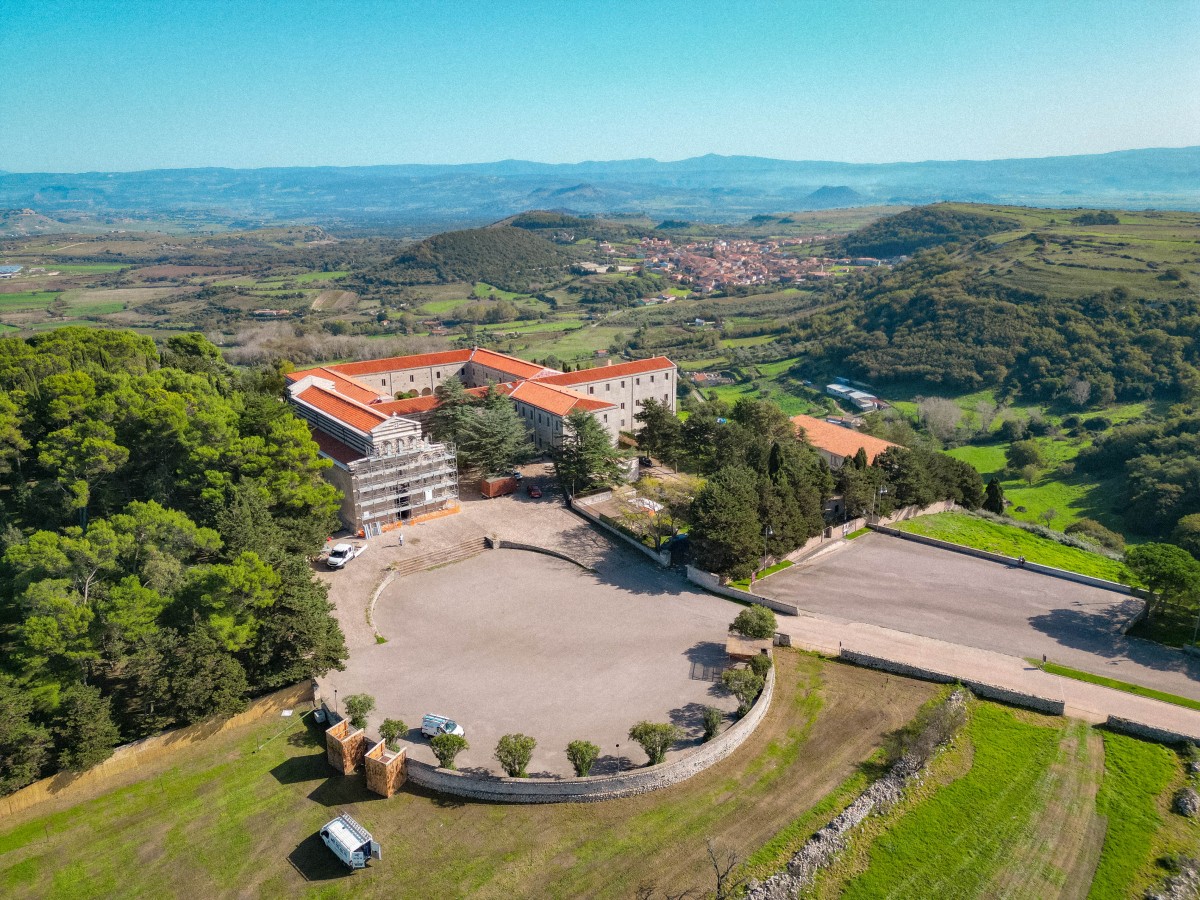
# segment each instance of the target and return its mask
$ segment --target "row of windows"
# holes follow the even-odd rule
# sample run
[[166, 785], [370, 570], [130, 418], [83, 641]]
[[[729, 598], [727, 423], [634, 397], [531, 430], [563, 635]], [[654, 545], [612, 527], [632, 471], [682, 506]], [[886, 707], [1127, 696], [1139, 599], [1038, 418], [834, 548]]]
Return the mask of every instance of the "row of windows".
[[[604, 392], [611, 392], [612, 388], [612, 383], [608, 382], [604, 384]], [[588, 393], [594, 395], [596, 386], [594, 385], [588, 385]], [[641, 377], [635, 378], [635, 386], [641, 386]], [[626, 385], [626, 381], [620, 380], [620, 388], [624, 389]], [[669, 374], [664, 376], [664, 380], [669, 383], [671, 375]], [[648, 376], [651, 383], [655, 382], [655, 375]]]

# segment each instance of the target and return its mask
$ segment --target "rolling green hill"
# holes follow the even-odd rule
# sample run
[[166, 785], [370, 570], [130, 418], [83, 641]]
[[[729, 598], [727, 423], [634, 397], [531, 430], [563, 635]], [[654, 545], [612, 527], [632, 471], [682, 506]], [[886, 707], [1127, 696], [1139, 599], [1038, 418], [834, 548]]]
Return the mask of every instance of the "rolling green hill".
[[369, 281], [403, 285], [482, 281], [510, 291], [524, 291], [535, 285], [554, 281], [561, 277], [573, 257], [567, 251], [523, 228], [495, 227], [448, 232], [434, 236], [405, 249], [386, 266], [363, 278]]

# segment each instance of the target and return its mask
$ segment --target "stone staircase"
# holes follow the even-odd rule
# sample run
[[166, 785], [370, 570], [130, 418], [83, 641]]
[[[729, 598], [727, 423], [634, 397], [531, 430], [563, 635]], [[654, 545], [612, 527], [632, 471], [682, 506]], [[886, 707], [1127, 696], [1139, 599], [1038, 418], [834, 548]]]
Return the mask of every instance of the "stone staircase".
[[390, 568], [394, 577], [404, 577], [418, 572], [467, 559], [487, 549], [485, 537], [481, 536], [473, 539], [464, 540], [438, 550], [403, 559]]

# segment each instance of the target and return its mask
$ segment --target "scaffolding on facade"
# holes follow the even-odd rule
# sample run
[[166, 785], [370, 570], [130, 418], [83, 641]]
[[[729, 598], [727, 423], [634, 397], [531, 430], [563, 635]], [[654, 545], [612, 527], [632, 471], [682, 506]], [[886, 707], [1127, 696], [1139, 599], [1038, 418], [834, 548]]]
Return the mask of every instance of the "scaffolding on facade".
[[458, 478], [455, 447], [447, 444], [429, 443], [422, 446], [405, 449], [393, 455], [369, 457], [351, 462], [348, 467], [353, 477], [353, 501], [355, 517], [366, 534], [375, 533], [399, 523], [445, 509], [458, 498]]

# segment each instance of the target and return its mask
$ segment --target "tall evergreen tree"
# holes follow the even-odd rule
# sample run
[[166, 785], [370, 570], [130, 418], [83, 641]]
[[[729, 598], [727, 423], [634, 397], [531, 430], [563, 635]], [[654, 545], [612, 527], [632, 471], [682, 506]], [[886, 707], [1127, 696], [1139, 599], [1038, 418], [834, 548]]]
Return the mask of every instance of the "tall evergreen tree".
[[1005, 510], [1005, 498], [1003, 488], [997, 476], [993, 475], [987, 485], [985, 498], [983, 504], [983, 509], [998, 515], [1003, 515]]
[[608, 433], [591, 412], [576, 409], [568, 414], [561, 447], [552, 452], [556, 480], [566, 495], [571, 496], [589, 489], [615, 485], [623, 479], [622, 456], [614, 446]]
[[737, 578], [746, 577], [754, 571], [764, 551], [764, 530], [760, 523], [760, 498], [758, 476], [745, 465], [733, 465], [720, 470], [702, 487], [693, 504], [693, 524], [690, 535], [698, 564], [705, 569]]

